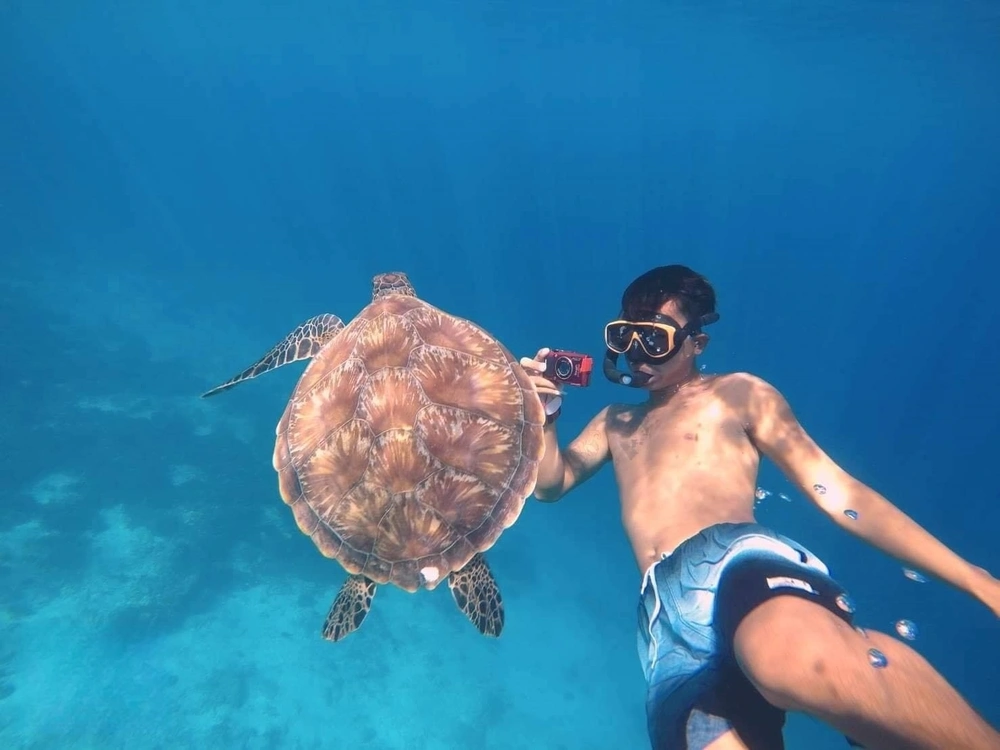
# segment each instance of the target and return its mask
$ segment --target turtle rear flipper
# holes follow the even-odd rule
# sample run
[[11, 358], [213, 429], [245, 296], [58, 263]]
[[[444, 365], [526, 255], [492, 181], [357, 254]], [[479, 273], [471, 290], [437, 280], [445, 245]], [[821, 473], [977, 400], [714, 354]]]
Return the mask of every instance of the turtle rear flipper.
[[463, 568], [450, 574], [448, 580], [448, 584], [456, 604], [483, 635], [495, 637], [500, 636], [504, 623], [504, 608], [499, 588], [482, 554], [476, 554]]
[[259, 360], [245, 370], [224, 383], [202, 394], [202, 398], [213, 396], [236, 385], [287, 364], [312, 357], [344, 327], [343, 321], [335, 315], [323, 314], [314, 317], [301, 324]]
[[334, 642], [339, 641], [360, 627], [369, 611], [377, 587], [376, 583], [361, 575], [350, 575], [342, 586], [327, 616], [322, 631], [323, 638]]

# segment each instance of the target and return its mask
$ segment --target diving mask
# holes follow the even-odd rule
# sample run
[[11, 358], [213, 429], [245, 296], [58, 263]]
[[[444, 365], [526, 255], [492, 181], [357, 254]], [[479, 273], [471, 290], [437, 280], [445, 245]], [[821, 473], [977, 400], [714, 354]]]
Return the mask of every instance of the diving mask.
[[685, 339], [699, 332], [703, 326], [716, 322], [720, 318], [716, 312], [692, 320], [686, 325], [682, 326], [671, 317], [656, 313], [645, 320], [633, 321], [620, 318], [609, 322], [605, 327], [604, 337], [607, 350], [604, 365], [605, 375], [614, 382], [627, 385], [642, 386], [650, 376], [623, 373], [615, 368], [618, 355], [624, 355], [630, 363], [663, 364], [677, 353]]

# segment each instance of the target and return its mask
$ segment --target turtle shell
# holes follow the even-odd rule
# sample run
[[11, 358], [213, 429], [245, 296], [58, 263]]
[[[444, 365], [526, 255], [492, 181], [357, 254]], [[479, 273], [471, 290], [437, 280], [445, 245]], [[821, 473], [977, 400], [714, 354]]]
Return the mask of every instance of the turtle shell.
[[413, 296], [391, 295], [372, 302], [313, 358], [301, 377], [277, 427], [273, 464], [279, 476], [279, 490], [302, 532], [310, 536], [323, 555], [338, 560], [349, 573], [363, 575], [378, 583], [392, 583], [412, 593], [422, 586], [431, 590], [450, 574], [493, 545], [503, 530], [514, 524], [535, 484], [543, 447], [544, 410], [525, 371], [502, 344], [474, 323], [446, 313]]

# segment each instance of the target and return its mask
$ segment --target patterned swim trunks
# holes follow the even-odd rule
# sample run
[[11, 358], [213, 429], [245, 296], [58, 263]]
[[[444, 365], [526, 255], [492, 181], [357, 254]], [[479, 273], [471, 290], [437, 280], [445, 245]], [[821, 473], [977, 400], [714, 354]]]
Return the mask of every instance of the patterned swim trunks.
[[768, 703], [747, 679], [734, 659], [732, 644], [737, 626], [754, 607], [775, 596], [790, 595], [812, 600], [852, 624], [851, 609], [843, 588], [832, 579], [825, 564], [803, 546], [757, 523], [730, 523], [714, 525], [685, 541], [645, 571], [638, 610], [638, 649], [647, 682], [647, 724], [653, 750], [701, 750], [729, 730], [735, 730], [748, 748], [782, 749], [785, 712]]

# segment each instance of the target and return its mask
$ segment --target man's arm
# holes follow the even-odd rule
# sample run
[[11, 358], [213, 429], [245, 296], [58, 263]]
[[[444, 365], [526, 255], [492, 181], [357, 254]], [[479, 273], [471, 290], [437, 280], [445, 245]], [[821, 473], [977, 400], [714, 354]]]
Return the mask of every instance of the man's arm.
[[925, 571], [982, 600], [995, 598], [996, 580], [985, 571], [965, 561], [878, 493], [850, 475], [832, 460], [813, 440], [798, 422], [785, 398], [773, 386], [758, 378], [748, 376], [749, 434], [760, 451], [772, 460], [807, 497], [841, 527], [897, 559], [918, 569]]
[[544, 432], [545, 452], [539, 466], [538, 478], [534, 494], [537, 499], [544, 502], [554, 502], [594, 474], [611, 457], [606, 431], [607, 407], [595, 416], [564, 452], [559, 447], [555, 424], [546, 425]]

